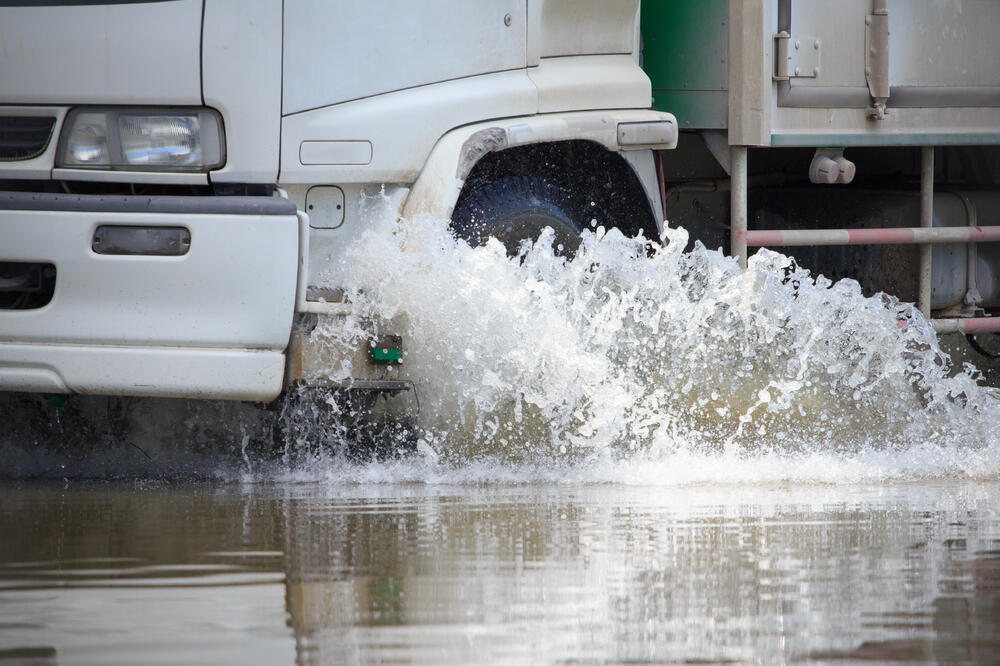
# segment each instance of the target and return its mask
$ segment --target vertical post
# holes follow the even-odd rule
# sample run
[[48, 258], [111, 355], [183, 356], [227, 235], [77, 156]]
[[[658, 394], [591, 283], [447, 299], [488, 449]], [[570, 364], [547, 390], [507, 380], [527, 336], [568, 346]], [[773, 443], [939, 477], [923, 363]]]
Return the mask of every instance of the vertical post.
[[747, 197], [748, 193], [748, 163], [747, 158], [748, 148], [744, 146], [731, 146], [730, 150], [731, 184], [731, 254], [738, 259], [741, 267], [746, 268], [747, 264], [747, 247], [744, 233], [747, 229], [748, 213]]
[[[921, 194], [920, 199], [921, 227], [929, 228], [933, 226], [934, 163], [934, 146], [923, 146], [921, 150]], [[928, 320], [931, 316], [931, 289], [932, 245], [924, 243], [920, 246], [919, 271], [918, 304], [920, 310]]]

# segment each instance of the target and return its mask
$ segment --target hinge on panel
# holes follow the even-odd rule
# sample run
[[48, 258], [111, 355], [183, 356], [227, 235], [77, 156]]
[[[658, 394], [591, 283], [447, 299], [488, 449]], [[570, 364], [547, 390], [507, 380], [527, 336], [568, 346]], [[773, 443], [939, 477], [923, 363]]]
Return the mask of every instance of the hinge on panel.
[[821, 44], [818, 38], [805, 36], [793, 37], [786, 31], [781, 31], [774, 35], [776, 56], [774, 81], [786, 81], [792, 78], [817, 78], [820, 72], [820, 64]]
[[789, 78], [789, 53], [788, 55], [790, 35], [785, 31], [780, 31], [774, 35], [776, 60], [775, 65], [775, 73], [773, 77], [775, 81], [787, 81]]

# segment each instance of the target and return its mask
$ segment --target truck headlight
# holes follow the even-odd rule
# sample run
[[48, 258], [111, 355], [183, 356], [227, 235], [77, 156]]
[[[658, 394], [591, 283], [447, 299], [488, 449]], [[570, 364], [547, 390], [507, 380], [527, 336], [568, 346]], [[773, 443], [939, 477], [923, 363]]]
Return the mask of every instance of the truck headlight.
[[75, 109], [69, 113], [62, 129], [60, 146], [56, 162], [56, 167], [125, 170], [192, 171], [201, 172], [223, 166], [225, 159], [225, 147], [221, 119], [217, 112], [207, 109], [136, 109]]

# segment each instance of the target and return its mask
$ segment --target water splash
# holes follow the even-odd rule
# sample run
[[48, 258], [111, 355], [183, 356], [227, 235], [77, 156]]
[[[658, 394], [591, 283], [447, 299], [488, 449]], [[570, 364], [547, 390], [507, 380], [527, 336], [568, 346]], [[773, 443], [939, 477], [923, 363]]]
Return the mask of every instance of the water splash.
[[[177, 470], [236, 480], [439, 483], [532, 480], [655, 484], [811, 482], [846, 483], [938, 477], [1000, 479], [1000, 438], [995, 429], [1000, 410], [991, 390], [978, 385], [974, 367], [951, 368], [926, 320], [910, 305], [884, 295], [866, 299], [856, 281], [816, 278], [781, 254], [761, 249], [742, 271], [733, 259], [690, 242], [684, 229], [667, 229], [661, 243], [598, 228], [585, 233], [573, 259], [556, 256], [549, 233], [511, 258], [497, 241], [475, 249], [452, 237], [445, 222], [427, 218], [400, 220], [379, 196], [366, 202], [368, 227], [332, 266], [324, 280], [347, 291], [355, 307], [345, 326], [322, 322], [314, 333], [331, 345], [356, 345], [367, 339], [372, 321], [384, 331], [404, 334], [403, 376], [413, 381], [420, 400], [415, 457], [387, 462], [353, 462], [336, 453], [345, 436], [343, 406], [329, 400], [288, 402], [264, 417], [214, 403], [172, 403], [168, 410], [144, 404], [131, 417], [142, 422], [140, 446], [151, 451], [157, 472]], [[152, 466], [126, 448], [129, 462], [105, 452], [95, 470], [129, 474]], [[156, 413], [186, 425], [188, 436], [170, 440], [152, 424]], [[277, 461], [261, 460], [250, 452], [271, 447], [276, 420], [286, 445]], [[407, 396], [387, 405], [388, 416], [409, 417], [414, 402]], [[227, 426], [198, 435], [216, 411]], [[328, 369], [331, 377], [349, 377], [352, 369], [344, 362]], [[390, 424], [385, 431], [390, 441], [399, 433]]]
[[[632, 474], [650, 466], [681, 464], [689, 471], [707, 463], [714, 472], [691, 475], [690, 481], [717, 479], [719, 461], [771, 466], [765, 476], [778, 478], [777, 470], [828, 464], [852, 477], [863, 464], [878, 468], [876, 475], [896, 477], [894, 472], [995, 475], [998, 438], [991, 427], [999, 413], [995, 398], [977, 383], [974, 367], [952, 369], [929, 324], [912, 306], [883, 295], [865, 299], [857, 282], [815, 277], [780, 254], [763, 249], [751, 258], [748, 270], [741, 271], [733, 259], [695, 243], [691, 249], [684, 229], [666, 229], [662, 245], [600, 229], [584, 233], [581, 248], [570, 261], [555, 254], [548, 234], [510, 259], [498, 241], [474, 249], [453, 238], [443, 222], [427, 218], [400, 220], [385, 214], [364, 233], [329, 274], [331, 283], [347, 287], [356, 308], [352, 324], [371, 319], [402, 332], [407, 343], [404, 369], [417, 386], [422, 400], [421, 435], [435, 455], [454, 465], [483, 461], [546, 466], [549, 462], [604, 462]], [[322, 327], [317, 334], [335, 338], [345, 331]], [[358, 335], [361, 327], [349, 325], [347, 336]]]

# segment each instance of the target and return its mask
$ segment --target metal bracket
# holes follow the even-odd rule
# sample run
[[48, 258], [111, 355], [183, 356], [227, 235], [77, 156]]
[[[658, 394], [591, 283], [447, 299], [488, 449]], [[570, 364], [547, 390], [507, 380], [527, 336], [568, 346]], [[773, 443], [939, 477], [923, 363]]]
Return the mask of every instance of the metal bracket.
[[774, 35], [776, 59], [774, 81], [786, 81], [792, 78], [817, 78], [820, 72], [821, 41], [817, 37], [803, 36], [793, 37], [786, 31], [782, 31]]
[[884, 2], [876, 1], [874, 12], [866, 17], [865, 75], [873, 105], [867, 109], [868, 118], [874, 120], [885, 120], [887, 102], [890, 94], [889, 59], [889, 14]]
[[723, 131], [715, 130], [709, 130], [701, 133], [702, 138], [706, 146], [718, 163], [724, 170], [728, 176], [731, 172], [731, 156], [727, 133]]

